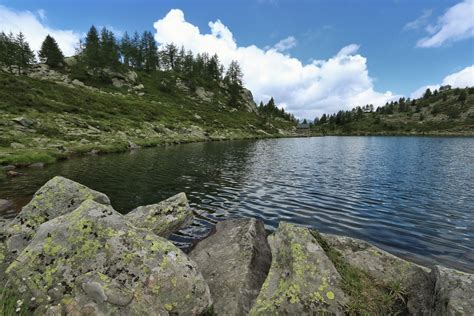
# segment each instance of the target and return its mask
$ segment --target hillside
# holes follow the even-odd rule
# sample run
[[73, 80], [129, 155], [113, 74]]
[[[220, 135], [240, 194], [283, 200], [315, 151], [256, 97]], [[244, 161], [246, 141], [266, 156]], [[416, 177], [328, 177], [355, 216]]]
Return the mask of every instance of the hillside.
[[[236, 106], [230, 103], [229, 87], [222, 81], [202, 87], [190, 87], [182, 81], [178, 75], [170, 71], [158, 71], [149, 73], [144, 71], [125, 71], [119, 72], [103, 71], [100, 75], [53, 70], [43, 64], [32, 66], [27, 75], [15, 75], [0, 71], [0, 164], [27, 165], [36, 162], [50, 163], [58, 159], [81, 154], [125, 151], [129, 148], [155, 146], [160, 144], [212, 140], [283, 136], [293, 134], [295, 122], [279, 118], [275, 118], [259, 113], [249, 90], [242, 89]], [[69, 59], [69, 63], [74, 63], [74, 59]]]
[[445, 135], [474, 136], [474, 88], [456, 89], [446, 86], [432, 92], [428, 90], [422, 98], [412, 100], [402, 98], [398, 101], [389, 103], [373, 111], [373, 106], [357, 107], [349, 111], [343, 111], [330, 115], [325, 115], [315, 120], [311, 127], [312, 134], [317, 135]]

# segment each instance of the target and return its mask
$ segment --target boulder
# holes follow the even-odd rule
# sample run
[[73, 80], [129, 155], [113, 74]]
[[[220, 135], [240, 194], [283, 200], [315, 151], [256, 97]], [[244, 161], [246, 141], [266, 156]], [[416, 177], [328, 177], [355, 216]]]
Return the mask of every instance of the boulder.
[[430, 276], [430, 269], [421, 266], [407, 261], [397, 257], [366, 242], [358, 239], [348, 237], [329, 234], [321, 234], [329, 245], [339, 251], [347, 263], [364, 271], [383, 284], [390, 286], [397, 284], [401, 284], [406, 296], [406, 301], [407, 307], [410, 313], [416, 315], [422, 315], [428, 313], [431, 309], [432, 302], [433, 282]]
[[197, 267], [181, 250], [168, 241], [145, 230], [134, 227], [120, 214], [108, 205], [101, 204], [89, 199], [72, 212], [43, 223], [30, 243], [6, 270], [7, 277], [12, 287], [16, 289], [23, 300], [30, 302], [30, 307], [35, 310], [35, 314], [62, 315], [68, 314], [79, 315], [197, 315], [206, 311], [212, 303], [208, 287]]
[[11, 171], [7, 171], [6, 175], [11, 178], [23, 176], [27, 175], [25, 173], [15, 172], [17, 171], [9, 170]]
[[255, 304], [252, 308], [250, 315], [298, 315], [343, 314], [348, 298], [341, 288], [342, 284], [342, 279], [331, 261], [307, 228], [280, 221], [279, 227], [276, 232], [268, 237], [272, 255], [271, 268]]
[[440, 266], [435, 266], [432, 270], [431, 275], [435, 285], [434, 294], [433, 315], [471, 315], [474, 311], [474, 275]]
[[27, 128], [31, 127], [34, 123], [32, 120], [22, 117], [16, 117], [18, 118], [13, 118], [12, 121], [16, 123], [21, 125], [22, 126]]
[[16, 149], [22, 149], [26, 147], [26, 146], [20, 143], [14, 142], [13, 141], [10, 145], [11, 148]]
[[216, 225], [216, 233], [198, 243], [196, 247], [191, 251], [190, 256], [197, 264], [208, 284], [214, 301], [214, 311], [219, 315], [247, 315], [259, 293], [270, 267], [271, 261], [271, 252], [266, 237], [266, 232], [262, 222], [253, 218], [237, 219], [220, 222]]
[[188, 203], [185, 193], [180, 193], [156, 204], [141, 206], [131, 211], [125, 216], [134, 226], [147, 229], [157, 235], [165, 238], [185, 226], [191, 224], [193, 217], [193, 213]]
[[9, 251], [13, 257], [21, 252], [27, 245], [34, 235], [36, 230], [42, 223], [62, 215], [69, 213], [78, 207], [84, 201], [89, 199], [106, 205], [110, 205], [110, 200], [106, 195], [88, 188], [71, 180], [57, 176], [50, 180], [37, 191], [32, 199], [10, 223], [6, 229], [7, 239], [6, 243]]
[[8, 210], [13, 206], [13, 203], [11, 201], [4, 199], [0, 199], [0, 213]]
[[1, 169], [5, 171], [10, 171], [16, 169], [16, 166], [12, 165], [5, 165], [7, 166], [2, 166]]
[[27, 167], [39, 169], [44, 168], [45, 164], [42, 162], [39, 162], [31, 164]]
[[241, 97], [244, 103], [244, 105], [247, 111], [250, 112], [257, 112], [257, 106], [255, 102], [251, 91], [247, 89], [243, 88], [241, 93]]

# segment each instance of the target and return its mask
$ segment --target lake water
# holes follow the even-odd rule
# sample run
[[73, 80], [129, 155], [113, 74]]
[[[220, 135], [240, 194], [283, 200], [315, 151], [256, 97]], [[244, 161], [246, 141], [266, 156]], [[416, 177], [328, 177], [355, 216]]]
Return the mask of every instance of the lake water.
[[24, 205], [41, 185], [55, 175], [63, 175], [107, 194], [118, 211], [125, 213], [137, 206], [154, 203], [182, 191], [186, 193], [196, 211], [196, 219], [192, 226], [173, 236], [173, 240], [182, 247], [207, 234], [215, 222], [232, 217], [252, 216], [262, 219], [269, 230], [277, 227], [279, 221], [288, 221], [316, 228], [323, 232], [342, 234], [367, 240], [390, 252], [427, 265], [437, 263], [474, 273], [474, 138], [382, 137], [318, 137], [306, 138], [200, 143], [155, 148], [120, 154], [85, 157], [58, 163], [39, 170], [27, 170], [28, 176], [0, 181], [0, 198], [13, 199], [18, 207]]

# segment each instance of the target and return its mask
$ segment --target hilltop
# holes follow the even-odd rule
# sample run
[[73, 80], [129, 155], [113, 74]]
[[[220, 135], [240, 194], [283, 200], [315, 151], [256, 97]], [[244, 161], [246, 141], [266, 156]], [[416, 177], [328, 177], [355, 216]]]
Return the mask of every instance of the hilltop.
[[439, 91], [427, 89], [423, 97], [413, 100], [401, 98], [397, 101], [388, 103], [376, 109], [371, 105], [363, 107], [356, 107], [349, 111], [343, 111], [330, 115], [325, 114], [311, 123], [311, 132], [316, 135], [437, 135], [448, 135], [469, 136], [474, 135], [474, 88], [453, 89], [449, 86], [441, 86]]
[[[45, 43], [53, 47], [55, 59], [48, 59], [48, 50], [40, 52], [42, 63], [35, 63], [33, 59], [19, 67], [21, 60], [14, 61], [4, 60], [0, 76], [0, 165], [13, 164], [23, 166], [38, 162], [47, 163], [79, 154], [97, 154], [174, 143], [215, 140], [289, 136], [295, 134], [296, 121], [292, 116], [277, 108], [272, 99], [268, 106], [256, 106], [251, 92], [243, 86], [239, 64], [232, 62], [224, 74], [224, 68], [216, 55], [211, 57], [205, 54], [195, 56], [170, 44], [163, 51], [152, 47], [147, 54], [146, 45], [136, 45], [137, 58], [130, 50], [135, 46], [123, 47], [124, 43], [119, 44], [107, 30], [103, 30], [98, 45], [95, 58], [91, 52], [94, 47], [88, 46], [87, 41], [94, 43], [89, 34], [82, 52], [74, 57], [64, 58], [58, 48], [54, 48], [54, 39], [46, 39]], [[19, 43], [14, 37], [3, 34], [1, 39], [7, 43]], [[150, 35], [146, 31], [140, 41], [150, 40]], [[110, 43], [115, 48], [111, 58], [108, 49]]]

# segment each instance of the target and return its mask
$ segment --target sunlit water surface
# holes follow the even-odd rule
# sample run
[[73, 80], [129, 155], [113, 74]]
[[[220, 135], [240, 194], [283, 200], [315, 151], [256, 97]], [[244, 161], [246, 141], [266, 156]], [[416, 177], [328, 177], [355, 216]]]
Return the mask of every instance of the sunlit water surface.
[[[55, 175], [63, 175], [107, 194], [118, 211], [125, 213], [140, 205], [155, 203], [184, 190], [197, 214], [193, 225], [173, 236], [174, 242], [185, 249], [191, 242], [206, 235], [215, 222], [232, 217], [254, 217], [262, 219], [270, 230], [275, 229], [281, 220], [316, 228], [323, 232], [342, 234], [367, 240], [390, 252], [427, 265], [438, 263], [470, 272], [474, 272], [474, 138], [382, 137], [322, 137], [307, 138], [201, 143], [155, 148], [120, 154], [79, 158], [55, 164], [39, 170], [27, 169], [28, 176], [0, 181], [0, 198], [12, 199], [18, 208], [25, 204], [39, 187]], [[12, 212], [3, 216], [15, 216]]]

